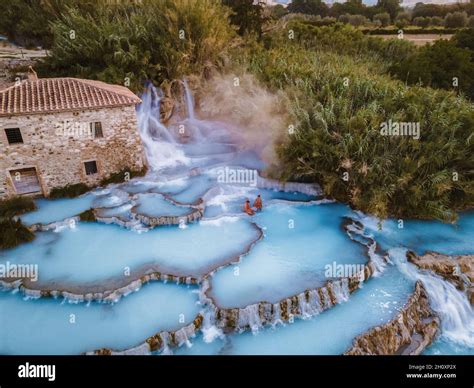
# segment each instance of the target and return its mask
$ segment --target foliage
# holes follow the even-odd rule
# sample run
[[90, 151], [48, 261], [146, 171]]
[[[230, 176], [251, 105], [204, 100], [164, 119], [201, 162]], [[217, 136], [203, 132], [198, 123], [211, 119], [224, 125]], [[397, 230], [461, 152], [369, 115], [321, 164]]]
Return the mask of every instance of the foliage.
[[14, 220], [10, 218], [0, 219], [0, 249], [6, 249], [13, 248], [22, 243], [32, 241], [35, 237], [33, 233], [26, 227], [22, 224], [20, 220]]
[[417, 17], [413, 19], [413, 24], [420, 27], [425, 28], [429, 26], [431, 21], [431, 18], [427, 17]]
[[390, 23], [390, 14], [386, 12], [382, 13], [381, 13], [374, 15], [374, 21], [380, 21], [381, 26], [384, 27], [388, 26]]
[[[434, 44], [425, 46], [405, 61], [393, 67], [392, 70], [400, 79], [411, 84], [421, 83], [423, 85], [452, 90], [459, 89], [472, 99], [474, 98], [474, 63], [472, 59], [473, 52], [468, 49], [456, 46], [454, 41], [438, 40]], [[453, 83], [456, 79], [459, 83]]]
[[97, 220], [93, 210], [91, 209], [89, 209], [79, 214], [79, 217], [80, 221], [85, 222], [94, 222]]
[[40, 45], [46, 47], [50, 47], [53, 39], [53, 35], [50, 24], [47, 21], [57, 20], [63, 12], [69, 7], [75, 7], [85, 13], [94, 13], [95, 8], [106, 0], [44, 0], [40, 1], [36, 0], [2, 0], [2, 12], [0, 12], [0, 33], [4, 33], [13, 41], [24, 46], [31, 47]]
[[[295, 132], [277, 146], [281, 165], [273, 172], [275, 177], [317, 182], [321, 184], [326, 194], [366, 212], [382, 216], [433, 218], [450, 221], [456, 218], [455, 209], [474, 205], [473, 171], [474, 163], [473, 143], [474, 111], [471, 103], [451, 93], [418, 86], [410, 87], [391, 79], [365, 50], [353, 50], [353, 32], [339, 28], [322, 28], [324, 34], [313, 31], [316, 36], [313, 40], [282, 41], [277, 36], [274, 44], [267, 42], [264, 49], [255, 47], [239, 61], [272, 90], [285, 90], [293, 113], [293, 123], [298, 123]], [[380, 125], [388, 120], [420, 123], [421, 135], [419, 140], [407, 136], [393, 137], [380, 135]], [[346, 53], [340, 45], [341, 34], [346, 34]], [[347, 183], [343, 178], [344, 171], [350, 175]], [[328, 46], [334, 49], [315, 49]], [[321, 43], [321, 35], [327, 40]]]
[[256, 3], [252, 0], [223, 0], [223, 4], [230, 7], [233, 11], [230, 17], [230, 22], [238, 27], [238, 34], [242, 36], [248, 33], [254, 33], [261, 37], [262, 32], [262, 28], [267, 19], [264, 15], [264, 11], [263, 7], [260, 3]]
[[14, 216], [19, 215], [32, 211], [36, 209], [36, 205], [31, 197], [20, 196], [16, 196], [11, 198], [0, 201], [0, 218], [10, 218]]
[[74, 198], [79, 196], [89, 191], [90, 187], [83, 183], [79, 183], [77, 184], [70, 184], [63, 187], [53, 188], [50, 193], [49, 198], [53, 199], [66, 198]]
[[457, 32], [456, 33], [453, 39], [457, 47], [469, 49], [472, 53], [472, 58], [474, 61], [474, 28], [470, 28], [472, 29], [467, 29], [461, 30]]
[[448, 13], [445, 17], [445, 26], [449, 28], [456, 28], [463, 27], [467, 25], [467, 13], [463, 11], [464, 12], [460, 12]]
[[378, 0], [376, 7], [388, 13], [389, 14], [391, 19], [394, 20], [399, 12], [401, 11], [400, 1], [398, 0]]
[[412, 12], [413, 14], [413, 18], [418, 17], [433, 17], [444, 18], [448, 13], [459, 12], [465, 11], [468, 15], [474, 14], [474, 2], [468, 3], [460, 3], [462, 2], [447, 4], [433, 4], [418, 2], [415, 6]]
[[301, 13], [305, 14], [314, 15], [326, 16], [328, 13], [328, 7], [323, 1], [319, 0], [294, 0], [288, 5], [287, 10], [292, 13]]
[[136, 177], [141, 177], [145, 175], [147, 171], [146, 167], [141, 170], [132, 170], [128, 168], [123, 169], [120, 171], [112, 174], [106, 178], [102, 179], [100, 183], [101, 187], [106, 185], [111, 184], [121, 183], [129, 179], [132, 179]]
[[[380, 60], [384, 60], [378, 64], [385, 68], [387, 63], [393, 64], [402, 62], [414, 53], [415, 49], [413, 45], [406, 41], [402, 40], [383, 40], [379, 38], [370, 38], [364, 35], [361, 31], [346, 25], [341, 25], [322, 27], [316, 27], [307, 22], [299, 20], [294, 20], [289, 22], [287, 28], [293, 30], [295, 34], [295, 41], [308, 50], [322, 50], [354, 55], [369, 56], [375, 61]], [[284, 45], [287, 40], [285, 35], [278, 37], [273, 37], [273, 46]]]
[[158, 2], [151, 0], [144, 0], [138, 4], [97, 7], [94, 15], [81, 12], [76, 8], [70, 8], [58, 19], [52, 23], [54, 39], [50, 54], [43, 67], [38, 68], [40, 75], [72, 76], [93, 79], [130, 86], [135, 91], [140, 90], [145, 80], [152, 80], [159, 84], [166, 79], [175, 79], [189, 73], [200, 73], [205, 67], [218, 63], [234, 32], [227, 22], [229, 11], [217, 0], [163, 0]]

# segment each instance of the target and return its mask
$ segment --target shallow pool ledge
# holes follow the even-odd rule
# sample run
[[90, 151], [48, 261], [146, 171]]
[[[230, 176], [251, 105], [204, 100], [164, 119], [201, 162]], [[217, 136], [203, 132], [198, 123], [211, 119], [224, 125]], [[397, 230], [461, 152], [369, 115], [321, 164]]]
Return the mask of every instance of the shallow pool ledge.
[[360, 336], [356, 337], [351, 348], [344, 353], [346, 355], [418, 355], [422, 353], [426, 347], [430, 345], [436, 336], [440, 326], [440, 320], [431, 308], [429, 302], [427, 293], [421, 281], [417, 281], [414, 292], [410, 297], [407, 303], [397, 316], [389, 322], [383, 325], [374, 327]]

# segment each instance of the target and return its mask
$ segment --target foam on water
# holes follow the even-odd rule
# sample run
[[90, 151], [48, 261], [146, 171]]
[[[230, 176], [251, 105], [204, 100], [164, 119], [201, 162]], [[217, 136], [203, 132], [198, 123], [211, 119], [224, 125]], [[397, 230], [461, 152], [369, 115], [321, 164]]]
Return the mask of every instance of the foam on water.
[[460, 213], [457, 224], [447, 224], [439, 221], [413, 220], [403, 220], [403, 228], [399, 228], [398, 220], [389, 219], [382, 223], [382, 228], [379, 230], [379, 222], [376, 218], [360, 214], [360, 219], [363, 224], [373, 235], [382, 248], [386, 250], [395, 247], [405, 247], [418, 253], [423, 254], [429, 250], [451, 255], [456, 255], [474, 253], [474, 241], [472, 238], [474, 227], [474, 211]]
[[432, 308], [440, 317], [442, 330], [441, 335], [446, 341], [451, 342], [467, 348], [474, 349], [474, 310], [470, 304], [466, 294], [456, 289], [454, 285], [435, 274], [417, 269], [416, 266], [410, 263], [406, 259], [406, 249], [394, 248], [389, 251], [391, 258], [401, 270], [404, 275], [414, 280], [420, 280], [423, 284], [429, 296], [430, 304]]

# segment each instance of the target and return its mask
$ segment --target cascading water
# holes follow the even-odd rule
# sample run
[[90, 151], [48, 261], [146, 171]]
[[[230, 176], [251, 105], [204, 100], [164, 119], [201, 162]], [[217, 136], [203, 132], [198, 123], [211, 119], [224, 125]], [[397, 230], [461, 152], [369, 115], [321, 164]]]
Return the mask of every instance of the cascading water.
[[160, 101], [162, 97], [162, 92], [150, 83], [146, 87], [145, 93], [141, 96], [142, 102], [137, 109], [138, 124], [142, 141], [144, 145], [148, 162], [152, 170], [158, 171], [166, 167], [173, 167], [179, 165], [187, 165], [190, 161], [176, 143], [174, 136], [169, 129], [160, 122]]
[[193, 120], [195, 119], [194, 106], [194, 100], [187, 81], [185, 78], [183, 81], [183, 83], [185, 91], [186, 103], [188, 116], [189, 120]]
[[406, 249], [399, 248], [395, 248], [388, 251], [391, 258], [405, 275], [412, 279], [422, 281], [429, 296], [431, 306], [441, 319], [442, 335], [449, 340], [468, 347], [474, 347], [474, 311], [468, 300], [466, 294], [458, 290], [449, 282], [436, 275], [419, 270], [412, 264], [406, 260]]

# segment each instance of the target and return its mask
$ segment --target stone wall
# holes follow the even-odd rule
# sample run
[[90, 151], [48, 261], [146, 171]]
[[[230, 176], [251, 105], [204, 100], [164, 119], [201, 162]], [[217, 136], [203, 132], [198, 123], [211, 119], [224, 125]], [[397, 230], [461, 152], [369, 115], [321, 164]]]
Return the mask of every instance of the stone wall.
[[[103, 178], [124, 168], [140, 170], [146, 162], [137, 126], [137, 119], [134, 105], [96, 110], [15, 116], [0, 117], [0, 198], [16, 194], [9, 170], [35, 166], [43, 192], [47, 196], [52, 188], [83, 182], [89, 185], [95, 185]], [[9, 145], [4, 128], [20, 128], [24, 143]], [[103, 138], [92, 138], [89, 126], [90, 122], [102, 122]], [[98, 173], [93, 175], [86, 175], [84, 162], [92, 160], [97, 161]]]

